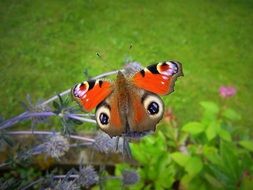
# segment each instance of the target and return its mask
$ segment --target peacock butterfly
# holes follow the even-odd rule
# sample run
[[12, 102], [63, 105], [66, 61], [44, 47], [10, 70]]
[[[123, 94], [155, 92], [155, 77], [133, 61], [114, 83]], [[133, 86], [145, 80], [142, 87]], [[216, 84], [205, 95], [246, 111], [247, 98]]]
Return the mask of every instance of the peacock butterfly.
[[80, 103], [81, 107], [86, 111], [89, 112], [96, 108], [96, 120], [101, 130], [102, 130], [112, 137], [124, 135], [127, 136], [132, 136], [150, 131], [155, 131], [157, 123], [162, 119], [164, 110], [164, 103], [158, 95], [166, 95], [170, 93], [174, 90], [174, 84], [178, 76], [183, 75], [181, 63], [174, 61], [166, 61], [151, 65], [143, 69], [138, 70], [134, 74], [128, 75], [121, 71], [118, 72], [116, 80], [112, 82], [102, 79], [85, 81], [74, 86], [72, 90], [72, 94], [75, 100]]

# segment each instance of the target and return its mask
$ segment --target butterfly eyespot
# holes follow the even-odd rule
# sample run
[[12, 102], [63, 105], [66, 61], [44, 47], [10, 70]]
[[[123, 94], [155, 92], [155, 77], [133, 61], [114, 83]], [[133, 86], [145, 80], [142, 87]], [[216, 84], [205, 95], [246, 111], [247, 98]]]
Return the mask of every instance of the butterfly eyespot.
[[152, 102], [148, 105], [147, 110], [149, 113], [149, 114], [153, 115], [158, 113], [159, 111], [159, 107], [158, 103], [154, 102]]
[[100, 113], [99, 118], [101, 124], [103, 125], [107, 125], [109, 122], [109, 116], [105, 113], [101, 112], [103, 113]]
[[161, 118], [163, 114], [163, 103], [162, 101], [158, 96], [150, 94], [151, 95], [144, 96], [143, 102], [144, 106], [144, 107], [146, 110], [149, 116], [154, 119]]
[[96, 114], [96, 119], [97, 123], [101, 129], [105, 129], [109, 128], [110, 120], [110, 111], [108, 107], [104, 105], [101, 105], [97, 107]]

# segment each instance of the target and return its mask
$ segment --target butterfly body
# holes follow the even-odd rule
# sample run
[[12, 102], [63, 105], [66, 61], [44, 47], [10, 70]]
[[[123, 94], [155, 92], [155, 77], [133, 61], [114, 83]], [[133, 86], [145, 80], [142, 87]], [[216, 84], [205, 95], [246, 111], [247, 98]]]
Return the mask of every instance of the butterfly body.
[[96, 119], [99, 126], [102, 130], [111, 136], [129, 135], [130, 136], [156, 130], [156, 124], [163, 118], [164, 103], [158, 95], [164, 95], [171, 92], [173, 89], [174, 78], [181, 73], [181, 64], [177, 62], [165, 62], [150, 66], [137, 72], [134, 74], [129, 76], [119, 71], [115, 82], [111, 82], [103, 80], [90, 81], [86, 81], [77, 85], [72, 89], [72, 93], [75, 99], [81, 104], [85, 111], [89, 111], [96, 107]]

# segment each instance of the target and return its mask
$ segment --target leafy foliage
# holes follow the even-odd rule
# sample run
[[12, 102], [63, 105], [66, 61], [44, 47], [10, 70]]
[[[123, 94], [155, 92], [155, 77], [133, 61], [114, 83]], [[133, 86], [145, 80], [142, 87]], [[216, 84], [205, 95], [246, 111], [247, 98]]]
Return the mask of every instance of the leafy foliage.
[[141, 182], [133, 186], [129, 189], [190, 189], [188, 190], [200, 189], [204, 190], [209, 189], [226, 189], [230, 190], [241, 189], [248, 189], [252, 188], [253, 180], [253, 157], [252, 153], [253, 141], [249, 140], [249, 136], [244, 139], [238, 139], [236, 135], [236, 127], [232, 125], [241, 118], [237, 112], [225, 105], [220, 106], [213, 102], [207, 101], [199, 103], [203, 109], [203, 114], [199, 121], [194, 121], [187, 123], [180, 128], [178, 127], [175, 118], [170, 116], [171, 121], [166, 120], [159, 128], [160, 130], [153, 136], [148, 137], [131, 146], [134, 158], [138, 161], [139, 165], [137, 169], [141, 177]]

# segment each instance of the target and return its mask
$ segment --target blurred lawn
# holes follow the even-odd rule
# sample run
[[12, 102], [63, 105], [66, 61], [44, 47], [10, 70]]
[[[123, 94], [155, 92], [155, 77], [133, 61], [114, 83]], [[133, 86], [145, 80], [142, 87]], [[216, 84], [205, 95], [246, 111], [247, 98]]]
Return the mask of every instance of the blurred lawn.
[[[76, 83], [85, 80], [83, 72], [87, 68], [90, 75], [97, 75], [103, 72], [121, 68], [126, 58], [130, 57], [146, 66], [154, 62], [173, 59], [183, 62], [185, 76], [177, 81], [174, 93], [165, 98], [167, 105], [172, 107], [181, 123], [194, 119], [201, 113], [199, 102], [203, 100], [210, 100], [219, 101], [218, 88], [222, 85], [234, 85], [238, 90], [238, 95], [227, 102], [243, 116], [243, 122], [239, 124], [248, 127], [252, 127], [253, 121], [253, 105], [252, 101], [253, 83], [252, 77], [253, 67], [253, 1], [240, 0], [208, 0], [204, 1], [198, 0], [185, 1], [181, 0], [175, 1], [105, 1], [99, 0], [73, 1], [53, 0], [37, 1], [1, 0], [0, 5], [0, 41], [0, 114], [6, 118], [13, 116], [23, 111], [20, 103], [29, 93], [36, 100], [48, 98], [71, 87]], [[97, 51], [103, 58], [96, 56]], [[133, 47], [129, 49], [131, 43]]]

